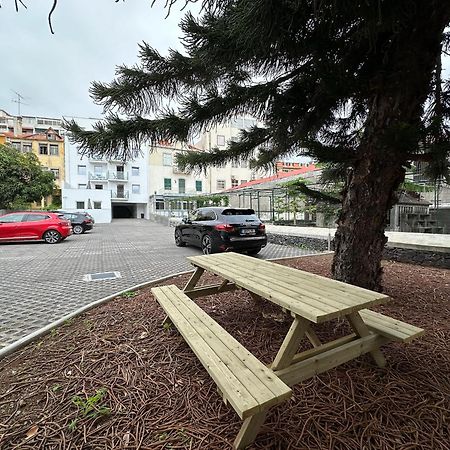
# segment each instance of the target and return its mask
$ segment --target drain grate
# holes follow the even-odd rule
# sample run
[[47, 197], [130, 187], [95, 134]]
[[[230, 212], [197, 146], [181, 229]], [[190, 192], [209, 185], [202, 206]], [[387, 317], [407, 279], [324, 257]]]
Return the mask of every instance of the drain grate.
[[109, 272], [95, 273], [87, 274], [83, 277], [84, 281], [95, 281], [110, 280], [118, 278], [122, 278], [120, 272], [115, 271], [113, 272]]

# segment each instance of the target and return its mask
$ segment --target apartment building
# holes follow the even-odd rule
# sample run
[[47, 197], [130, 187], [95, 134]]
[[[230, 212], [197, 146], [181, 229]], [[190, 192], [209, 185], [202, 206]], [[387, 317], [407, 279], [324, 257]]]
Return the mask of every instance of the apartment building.
[[[17, 116], [10, 114], [4, 110], [0, 109], [0, 133], [29, 134], [36, 134], [45, 133], [50, 128], [51, 128], [62, 137], [64, 134], [63, 123], [62, 119], [37, 116], [27, 116], [25, 115]], [[20, 119], [20, 123], [21, 131], [18, 130], [19, 124], [18, 119]]]
[[150, 197], [149, 198], [149, 209], [150, 213], [171, 214], [176, 210], [184, 210], [188, 209], [187, 202], [188, 198], [205, 194], [210, 192], [209, 187], [209, 181], [204, 173], [199, 173], [182, 171], [176, 164], [176, 155], [180, 152], [201, 151], [191, 145], [176, 143], [162, 142], [157, 145], [152, 147], [149, 155], [148, 180]]
[[[84, 210], [89, 211], [98, 223], [108, 223], [114, 218], [148, 218], [148, 148], [133, 160], [125, 162], [120, 160], [108, 160], [104, 158], [84, 156], [80, 154], [78, 147], [70, 142], [66, 136], [66, 178], [62, 192], [62, 208], [69, 210]], [[85, 128], [93, 126], [93, 121], [78, 120], [79, 124]]]

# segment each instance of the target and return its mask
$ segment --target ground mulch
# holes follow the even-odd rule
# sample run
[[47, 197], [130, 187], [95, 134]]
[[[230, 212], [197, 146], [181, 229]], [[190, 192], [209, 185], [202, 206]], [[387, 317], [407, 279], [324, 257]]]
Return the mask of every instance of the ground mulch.
[[[225, 405], [218, 394], [214, 383], [175, 329], [162, 326], [164, 314], [147, 287], [134, 295], [116, 299], [88, 312], [20, 351], [0, 361], [0, 449], [9, 449], [229, 449], [242, 423], [233, 410]], [[383, 349], [388, 362], [386, 369], [378, 369], [367, 355], [295, 386], [293, 399], [273, 409], [251, 449], [450, 449], [449, 417], [450, 401], [450, 278], [448, 270], [385, 261], [384, 266], [384, 288], [394, 300], [376, 310], [427, 329], [425, 336], [409, 344], [391, 343]], [[219, 323], [263, 362], [270, 363], [290, 325], [290, 318], [268, 303], [255, 303], [246, 292], [237, 291], [195, 300]], [[281, 262], [287, 265], [326, 276], [330, 274], [330, 256], [315, 256]], [[316, 328], [317, 335], [325, 340], [345, 334], [349, 331], [343, 321], [334, 321]], [[165, 283], [183, 287], [188, 276], [180, 276]], [[221, 280], [211, 275], [208, 282]]]

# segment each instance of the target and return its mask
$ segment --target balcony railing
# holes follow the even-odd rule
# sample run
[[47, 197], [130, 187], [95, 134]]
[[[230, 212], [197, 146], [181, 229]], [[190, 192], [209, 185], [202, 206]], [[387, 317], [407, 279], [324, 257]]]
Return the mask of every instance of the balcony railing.
[[111, 191], [111, 198], [114, 199], [118, 199], [127, 200], [129, 197], [129, 191]]
[[113, 181], [117, 181], [115, 180], [122, 181], [127, 181], [128, 179], [128, 172], [120, 172], [108, 171], [108, 180]]
[[99, 173], [95, 173], [89, 172], [89, 180], [106, 181], [108, 178], [108, 174], [107, 172]]

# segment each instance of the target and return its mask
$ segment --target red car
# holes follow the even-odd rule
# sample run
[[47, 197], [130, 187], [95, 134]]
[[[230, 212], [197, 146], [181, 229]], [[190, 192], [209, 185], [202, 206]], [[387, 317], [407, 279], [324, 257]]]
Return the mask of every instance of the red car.
[[0, 241], [39, 240], [43, 240], [47, 243], [54, 244], [60, 242], [69, 236], [72, 232], [71, 223], [61, 214], [43, 211], [31, 211], [27, 212], [15, 212], [0, 216]]

